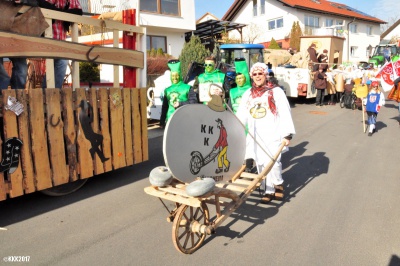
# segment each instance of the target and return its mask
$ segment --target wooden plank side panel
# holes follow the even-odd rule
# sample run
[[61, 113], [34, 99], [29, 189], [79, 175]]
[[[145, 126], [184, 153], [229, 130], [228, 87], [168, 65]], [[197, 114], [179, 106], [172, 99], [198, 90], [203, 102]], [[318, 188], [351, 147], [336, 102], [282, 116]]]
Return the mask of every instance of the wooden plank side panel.
[[[5, 200], [7, 199], [8, 189], [8, 184], [5, 180], [5, 176], [3, 172], [0, 172], [0, 201]], [[0, 137], [0, 147], [2, 147], [3, 142], [1, 136]], [[2, 152], [0, 152], [0, 162], [3, 158], [2, 157]]]
[[[89, 89], [89, 101], [93, 108], [93, 121], [92, 125], [93, 131], [100, 134], [100, 125], [99, 116], [98, 105], [96, 88], [93, 88]], [[99, 156], [95, 155], [94, 166], [94, 172], [96, 175], [99, 174], [104, 173], [104, 167], [102, 162]]]
[[76, 138], [77, 134], [75, 126], [74, 110], [77, 110], [74, 105], [73, 96], [73, 92], [71, 88], [63, 88], [62, 91], [63, 120], [64, 124], [64, 133], [65, 143], [67, 152], [68, 166], [69, 178], [70, 182], [78, 180], [77, 169], [78, 169], [77, 162], [77, 155]]
[[69, 182], [69, 174], [66, 162], [65, 151], [64, 139], [63, 132], [63, 124], [61, 112], [61, 98], [59, 89], [51, 89], [47, 88], [45, 92], [46, 96], [47, 125], [48, 137], [48, 142], [50, 154], [50, 161], [52, 173], [53, 183], [54, 186], [64, 184]]
[[140, 91], [140, 114], [142, 126], [141, 126], [142, 146], [142, 159], [143, 161], [147, 161], [149, 157], [148, 152], [148, 134], [147, 127], [148, 129], [147, 118], [147, 88], [141, 88]]
[[31, 127], [32, 153], [36, 175], [37, 190], [41, 190], [52, 187], [52, 183], [51, 176], [49, 159], [47, 141], [47, 135], [45, 127], [43, 101], [43, 89], [32, 89], [29, 93], [30, 127]]
[[133, 89], [127, 88], [123, 88], [122, 93], [124, 108], [124, 133], [125, 143], [126, 163], [129, 167], [129, 165], [133, 165], [133, 150], [132, 129], [132, 119], [131, 98], [131, 90]]
[[[7, 139], [15, 137], [19, 138], [18, 131], [17, 120], [17, 116], [13, 111], [7, 110], [3, 114], [4, 144], [2, 145], [6, 145]], [[20, 196], [24, 194], [23, 189], [23, 178], [21, 162], [20, 161], [18, 167], [12, 174], [8, 174], [11, 185], [9, 193], [10, 197], [15, 197]], [[2, 90], [3, 98], [3, 103], [6, 104], [9, 96], [16, 98], [16, 94], [15, 90]], [[5, 171], [5, 173], [9, 171]]]
[[139, 163], [143, 161], [142, 156], [142, 144], [141, 131], [142, 131], [141, 127], [142, 125], [140, 119], [141, 119], [140, 115], [139, 100], [139, 90], [137, 89], [133, 89], [131, 93], [132, 115], [132, 124], [133, 128], [132, 132], [134, 157], [134, 162], [135, 164]]
[[[92, 148], [90, 142], [86, 138], [82, 129], [82, 127], [79, 116], [82, 111], [86, 115], [92, 115], [87, 112], [80, 107], [78, 107], [77, 112], [77, 120], [79, 123], [79, 130], [77, 136], [77, 142], [78, 160], [80, 179], [87, 178], [93, 176], [93, 160], [89, 150]], [[76, 104], [79, 106], [82, 101], [86, 102], [87, 100], [85, 90], [84, 88], [77, 88], [76, 91]]]
[[110, 47], [94, 46], [90, 46], [83, 44], [46, 38], [28, 36], [0, 31], [0, 57], [28, 57], [63, 58], [80, 61], [88, 61], [87, 57], [94, 58], [97, 56], [96, 63], [101, 63], [119, 65], [142, 68], [144, 67], [144, 53], [139, 51]]
[[23, 186], [26, 193], [31, 193], [36, 191], [36, 180], [34, 170], [32, 157], [31, 142], [30, 138], [31, 134], [29, 126], [29, 117], [28, 96], [24, 90], [17, 90], [17, 100], [24, 105], [24, 112], [19, 115], [18, 119], [18, 123], [19, 137], [23, 143], [21, 153], [21, 163], [23, 175]]
[[101, 129], [101, 133], [103, 137], [103, 151], [104, 155], [106, 158], [110, 158], [108, 161], [104, 162], [104, 171], [107, 172], [112, 170], [112, 166], [111, 143], [110, 126], [109, 113], [108, 104], [109, 100], [108, 95], [108, 90], [105, 88], [100, 88], [98, 92], [99, 103], [100, 109]]
[[111, 132], [112, 154], [112, 159], [114, 170], [126, 166], [125, 155], [126, 157], [125, 150], [124, 134], [123, 113], [123, 108], [121, 92], [121, 88], [110, 88], [110, 112]]

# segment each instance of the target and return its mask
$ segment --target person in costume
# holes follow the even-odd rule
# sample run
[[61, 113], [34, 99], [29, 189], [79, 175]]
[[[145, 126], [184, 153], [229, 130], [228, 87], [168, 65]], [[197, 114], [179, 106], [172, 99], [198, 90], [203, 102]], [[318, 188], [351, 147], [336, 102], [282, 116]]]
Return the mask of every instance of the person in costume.
[[314, 81], [315, 89], [317, 90], [316, 99], [316, 106], [319, 107], [324, 105], [324, 98], [325, 90], [327, 87], [327, 76], [322, 65], [317, 69], [319, 70], [314, 73]]
[[[247, 63], [244, 58], [238, 58], [234, 61], [236, 73], [236, 78], [235, 80], [238, 87], [230, 89], [229, 94], [229, 105], [235, 115], [238, 109], [244, 92], [251, 88], [251, 81], [250, 77]], [[252, 172], [253, 166], [253, 158], [249, 158], [245, 161], [246, 167], [245, 172]]]
[[312, 43], [307, 50], [307, 51], [309, 55], [310, 60], [312, 64], [312, 69], [313, 71], [317, 71], [319, 66], [318, 57], [317, 59], [318, 55], [316, 49], [316, 44], [314, 43]]
[[325, 49], [322, 51], [324, 52], [319, 55], [318, 56], [318, 61], [323, 68], [325, 72], [328, 70], [328, 62], [329, 60], [328, 55], [328, 51], [329, 50]]
[[[196, 79], [193, 86], [194, 90], [190, 93], [197, 93], [198, 98], [199, 102], [207, 104], [211, 99], [211, 95], [219, 95], [223, 96], [226, 90], [225, 79], [225, 74], [218, 69], [216, 69], [216, 62], [214, 57], [210, 56], [205, 58], [204, 69], [205, 67], [205, 72], [199, 75]], [[218, 86], [212, 86], [211, 84], [214, 84]]]
[[376, 119], [381, 107], [385, 104], [385, 98], [384, 94], [380, 91], [378, 81], [372, 81], [371, 84], [371, 88], [367, 96], [364, 100], [364, 104], [366, 105], [366, 110], [368, 117], [369, 131], [368, 136], [372, 136], [372, 134], [377, 131], [376, 130], [375, 123], [376, 125]]
[[[237, 115], [241, 122], [247, 127], [248, 131], [246, 142], [246, 158], [254, 158], [257, 166], [259, 174], [270, 161], [272, 156], [277, 152], [282, 142], [288, 146], [292, 137], [295, 133], [294, 123], [292, 119], [290, 105], [284, 92], [278, 85], [277, 79], [273, 77], [269, 78], [267, 83], [267, 76], [268, 70], [266, 64], [262, 63], [255, 63], [249, 71], [253, 81], [252, 87], [243, 94], [242, 99], [237, 112]], [[264, 195], [261, 202], [268, 202], [274, 198], [275, 188], [283, 189], [282, 169], [281, 162], [281, 156], [280, 154], [276, 162], [261, 185]]]
[[[396, 93], [399, 93], [400, 89], [400, 87], [398, 86], [400, 82], [400, 77], [399, 77], [395, 79], [394, 82], [394, 88], [392, 89], [399, 91]], [[400, 114], [400, 102], [396, 100], [399, 104], [398, 105], [398, 110]]]
[[184, 83], [182, 79], [180, 66], [181, 62], [178, 60], [170, 60], [168, 63], [168, 67], [170, 68], [171, 74], [171, 83], [173, 84], [164, 90], [164, 95], [162, 109], [160, 119], [160, 127], [164, 128], [166, 123], [177, 108], [186, 104], [192, 103], [194, 101], [198, 101], [195, 99], [189, 100], [189, 92], [191, 88], [189, 85]]
[[235, 79], [237, 86], [238, 87], [230, 89], [229, 94], [229, 105], [231, 106], [233, 113], [237, 114], [236, 113], [242, 98], [243, 93], [249, 89], [251, 88], [251, 83], [247, 64], [244, 58], [237, 58], [239, 59], [235, 59], [236, 78]]

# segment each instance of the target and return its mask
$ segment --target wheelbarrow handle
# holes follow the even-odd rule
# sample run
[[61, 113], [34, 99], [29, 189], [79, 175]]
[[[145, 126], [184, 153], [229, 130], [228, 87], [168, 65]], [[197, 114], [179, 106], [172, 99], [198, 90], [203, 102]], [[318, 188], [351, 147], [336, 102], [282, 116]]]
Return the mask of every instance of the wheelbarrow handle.
[[285, 142], [282, 142], [278, 149], [276, 153], [271, 159], [267, 166], [264, 168], [260, 174], [260, 176], [264, 176], [271, 170], [277, 159], [286, 145]]

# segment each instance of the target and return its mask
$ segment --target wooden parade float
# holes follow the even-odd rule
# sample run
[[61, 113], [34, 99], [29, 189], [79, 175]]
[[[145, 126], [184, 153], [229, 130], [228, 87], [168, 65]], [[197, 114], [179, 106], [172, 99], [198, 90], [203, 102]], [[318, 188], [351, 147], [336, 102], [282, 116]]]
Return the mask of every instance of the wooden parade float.
[[[261, 173], [257, 174], [244, 172], [245, 168], [243, 164], [245, 156], [245, 129], [232, 112], [212, 110], [209, 106], [201, 104], [186, 105], [176, 110], [166, 125], [163, 142], [163, 153], [166, 166], [157, 167], [151, 171], [149, 178], [152, 185], [143, 189], [147, 194], [159, 198], [169, 213], [166, 221], [172, 222], [172, 240], [175, 247], [180, 253], [191, 254], [201, 247], [207, 235], [214, 234], [219, 226], [259, 187], [274, 164], [284, 146], [283, 144], [279, 147], [279, 151], [272, 157], [270, 162]], [[175, 202], [175, 208], [170, 211], [162, 200]], [[216, 209], [214, 218], [210, 216], [209, 205]]]
[[[145, 32], [143, 28], [112, 21], [106, 21], [48, 10], [40, 9], [50, 26], [52, 18], [72, 22], [72, 41], [59, 41], [51, 38], [52, 32], [50, 27], [45, 30], [46, 38], [29, 36], [0, 31], [0, 57], [46, 58], [47, 88], [11, 89], [3, 90], [0, 102], [2, 126], [0, 144], [4, 150], [1, 155], [0, 190], [0, 201], [41, 190], [50, 195], [63, 195], [74, 191], [83, 185], [89, 177], [121, 168], [148, 160], [148, 141], [146, 107], [146, 88], [121, 87], [118, 78], [118, 66], [122, 65], [134, 69], [144, 68], [144, 52], [118, 48], [119, 32], [122, 31], [143, 38]], [[80, 88], [78, 60], [114, 65], [115, 74], [114, 85], [110, 88]], [[114, 47], [91, 46], [79, 43], [77, 23], [109, 28], [113, 31]], [[56, 57], [73, 60], [72, 88], [54, 89], [53, 61]], [[12, 156], [8, 156], [8, 147], [11, 147]], [[20, 12], [28, 11], [29, 7], [23, 7]]]

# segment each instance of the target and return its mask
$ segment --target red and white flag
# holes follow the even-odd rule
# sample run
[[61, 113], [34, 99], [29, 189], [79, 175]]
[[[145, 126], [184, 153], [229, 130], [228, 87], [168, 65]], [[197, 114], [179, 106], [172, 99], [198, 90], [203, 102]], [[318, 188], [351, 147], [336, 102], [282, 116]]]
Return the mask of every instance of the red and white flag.
[[400, 77], [400, 59], [398, 60], [397, 61], [393, 63], [394, 73], [395, 77], [394, 75], [394, 80], [399, 77]]
[[382, 89], [385, 91], [390, 91], [392, 88], [394, 84], [395, 76], [394, 65], [392, 62], [388, 62], [379, 70], [376, 76], [378, 78], [380, 78], [381, 82]]

